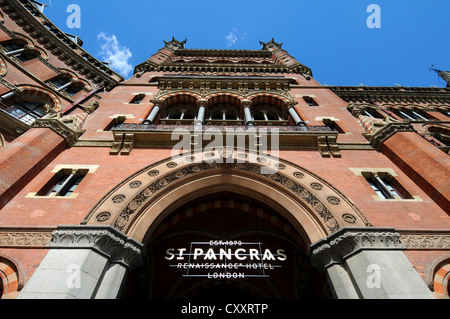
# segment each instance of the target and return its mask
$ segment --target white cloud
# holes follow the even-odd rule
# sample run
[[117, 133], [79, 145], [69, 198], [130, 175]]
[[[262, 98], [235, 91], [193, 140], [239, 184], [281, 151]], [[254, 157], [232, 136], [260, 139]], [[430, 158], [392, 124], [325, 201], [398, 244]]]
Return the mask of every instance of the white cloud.
[[102, 32], [98, 36], [100, 43], [100, 50], [99, 55], [100, 59], [104, 62], [111, 62], [111, 68], [117, 72], [125, 77], [129, 76], [134, 69], [129, 61], [131, 59], [132, 55], [131, 51], [125, 46], [121, 45], [114, 34], [110, 35]]
[[237, 32], [237, 28], [233, 28], [225, 38], [226, 42], [228, 47], [230, 47], [235, 44], [238, 40]]
[[228, 34], [229, 35], [225, 36], [225, 40], [227, 44], [228, 47], [230, 47], [234, 45], [239, 41], [245, 41], [246, 35], [247, 37], [247, 32], [243, 33], [239, 31], [235, 26]]

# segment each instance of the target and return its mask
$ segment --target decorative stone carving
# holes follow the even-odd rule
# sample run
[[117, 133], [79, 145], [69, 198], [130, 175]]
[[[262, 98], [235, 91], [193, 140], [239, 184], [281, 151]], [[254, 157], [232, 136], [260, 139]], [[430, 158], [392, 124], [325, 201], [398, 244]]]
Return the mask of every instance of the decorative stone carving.
[[99, 222], [103, 222], [108, 221], [111, 217], [111, 213], [107, 212], [103, 212], [103, 213], [98, 214], [96, 218], [97, 221]]
[[450, 250], [450, 232], [448, 231], [445, 233], [434, 233], [418, 232], [414, 234], [408, 233], [401, 233], [401, 238], [402, 242], [407, 249], [423, 249]]
[[175, 168], [178, 164], [174, 162], [171, 162], [167, 164], [167, 167], [170, 168]]
[[[125, 228], [129, 221], [131, 216], [135, 214], [145, 202], [147, 202], [152, 195], [160, 191], [170, 184], [184, 177], [204, 171], [221, 167], [228, 167], [247, 171], [259, 174], [275, 182], [301, 196], [307, 204], [318, 213], [328, 227], [330, 232], [334, 232], [340, 228], [339, 223], [324, 204], [313, 194], [296, 182], [278, 173], [271, 174], [267, 175], [261, 174], [261, 168], [259, 165], [250, 163], [242, 163], [220, 164], [213, 162], [211, 163], [201, 163], [189, 166], [173, 172], [155, 181], [139, 193], [131, 203], [127, 205], [125, 209], [120, 214], [114, 224], [115, 228], [121, 231]], [[177, 166], [175, 162], [170, 162], [171, 166]], [[317, 183], [321, 189], [324, 187]]]
[[331, 196], [327, 198], [327, 200], [330, 204], [334, 205], [338, 205], [340, 204], [340, 200], [337, 197]]
[[304, 174], [300, 172], [297, 172], [293, 174], [294, 176], [295, 177], [299, 179], [303, 179], [304, 178]]
[[77, 142], [78, 138], [81, 134], [81, 132], [77, 132], [68, 127], [65, 123], [62, 122], [61, 118], [48, 118], [46, 119], [38, 119], [33, 123], [32, 127], [37, 128], [49, 128], [64, 138], [67, 142], [69, 146], [73, 146]]
[[45, 247], [50, 241], [52, 236], [50, 231], [46, 232], [40, 231], [28, 231], [24, 230], [14, 231], [0, 231], [0, 247]]
[[102, 254], [107, 255], [111, 262], [124, 264], [127, 268], [133, 268], [139, 265], [142, 261], [143, 246], [139, 243], [116, 230], [110, 227], [71, 226], [65, 226], [59, 228], [52, 233], [52, 239], [48, 246], [50, 249], [59, 248], [66, 248], [90, 249], [101, 252]]
[[350, 214], [345, 214], [341, 216], [343, 217], [342, 218], [346, 223], [351, 224], [355, 224], [357, 221], [356, 217]]
[[130, 188], [134, 189], [138, 188], [142, 186], [142, 182], [138, 181], [135, 181], [129, 184]]
[[157, 177], [155, 176], [159, 175], [159, 171], [157, 170], [152, 170], [147, 174], [151, 177]]
[[377, 131], [371, 138], [370, 142], [373, 148], [379, 150], [383, 142], [398, 132], [413, 132], [415, 131], [411, 124], [410, 123], [396, 122], [392, 122]]
[[117, 203], [115, 204], [122, 203], [125, 199], [126, 197], [123, 195], [118, 195], [116, 196], [112, 199], [113, 203]]
[[361, 250], [380, 250], [384, 249], [395, 250], [402, 250], [404, 247], [400, 240], [400, 234], [389, 228], [342, 228], [327, 238], [311, 246], [310, 252], [310, 256], [312, 264], [319, 269], [323, 269], [336, 263], [342, 263], [348, 256]]

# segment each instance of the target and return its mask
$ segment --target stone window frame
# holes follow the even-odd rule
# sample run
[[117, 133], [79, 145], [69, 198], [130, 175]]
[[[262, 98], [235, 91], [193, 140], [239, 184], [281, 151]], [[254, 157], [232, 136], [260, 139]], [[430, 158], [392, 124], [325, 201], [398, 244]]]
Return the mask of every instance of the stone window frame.
[[389, 181], [392, 187], [402, 196], [397, 196], [395, 195], [391, 198], [383, 198], [376, 194], [372, 195], [372, 199], [376, 201], [383, 202], [421, 202], [423, 201], [421, 197], [413, 195], [410, 191], [406, 189], [402, 182], [398, 180], [398, 175], [393, 169], [389, 168], [349, 168], [355, 175], [364, 178], [364, 183], [369, 184], [367, 179], [377, 175], [384, 181]]
[[[147, 96], [149, 96], [153, 95], [153, 93], [139, 92], [135, 92], [130, 95], [132, 96], [131, 98], [128, 102], [124, 102], [123, 104], [128, 105], [143, 105], [145, 100]], [[140, 96], [142, 96], [142, 100], [138, 103], [134, 103], [133, 101], [134, 101]]]

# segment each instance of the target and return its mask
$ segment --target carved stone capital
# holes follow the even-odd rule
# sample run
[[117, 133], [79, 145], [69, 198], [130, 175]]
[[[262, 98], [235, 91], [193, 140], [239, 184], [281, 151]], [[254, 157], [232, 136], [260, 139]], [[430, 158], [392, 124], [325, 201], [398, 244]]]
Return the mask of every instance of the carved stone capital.
[[388, 228], [343, 228], [326, 238], [311, 246], [310, 253], [311, 262], [317, 269], [323, 269], [331, 266], [337, 263], [342, 263], [353, 254], [363, 250], [402, 250], [404, 247], [400, 240], [400, 235], [394, 229]]
[[80, 136], [81, 132], [76, 132], [63, 123], [60, 119], [56, 118], [41, 118], [43, 119], [38, 119], [33, 123], [32, 128], [49, 128], [64, 138], [70, 146], [74, 145], [77, 141], [79, 136]]
[[97, 226], [60, 226], [57, 230], [52, 233], [52, 239], [47, 247], [53, 249], [91, 249], [105, 256], [113, 263], [120, 263], [131, 269], [139, 265], [142, 261], [143, 245], [125, 235], [119, 231], [111, 227]]
[[377, 131], [372, 137], [370, 142], [372, 146], [373, 147], [378, 150], [381, 146], [383, 142], [398, 132], [413, 132], [415, 131], [411, 124], [409, 123], [398, 122], [394, 122], [388, 124], [384, 127]]

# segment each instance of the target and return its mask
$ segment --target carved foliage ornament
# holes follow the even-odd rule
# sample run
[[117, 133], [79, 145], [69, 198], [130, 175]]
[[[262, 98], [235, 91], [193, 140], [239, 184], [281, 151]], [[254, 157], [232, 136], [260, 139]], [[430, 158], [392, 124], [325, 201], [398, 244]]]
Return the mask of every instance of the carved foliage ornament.
[[[340, 228], [339, 223], [335, 218], [326, 205], [310, 191], [293, 180], [279, 173], [267, 174], [268, 175], [261, 174], [261, 166], [250, 163], [242, 163], [220, 164], [214, 162], [210, 163], [198, 163], [184, 167], [169, 174], [157, 179], [144, 189], [128, 204], [115, 221], [113, 227], [121, 231], [127, 226], [132, 216], [145, 206], [153, 195], [164, 189], [168, 185], [188, 176], [204, 171], [214, 169], [226, 167], [242, 170], [263, 176], [295, 193], [317, 213], [326, 225], [331, 233], [336, 231]], [[342, 219], [350, 224], [356, 223], [357, 218], [351, 214], [347, 214], [347, 218]], [[295, 176], [302, 179], [303, 173], [296, 173]], [[155, 172], [153, 169], [148, 175], [156, 176]], [[174, 162], [169, 162], [171, 168], [175, 167]], [[338, 202], [334, 200], [334, 206]], [[226, 154], [222, 152], [221, 155], [224, 156]], [[322, 185], [318, 184], [322, 190]]]
[[50, 248], [71, 248], [90, 249], [98, 251], [104, 255], [108, 256], [111, 262], [122, 263], [126, 266], [132, 268], [140, 264], [142, 260], [142, 245], [133, 240], [128, 238], [123, 234], [109, 227], [70, 226], [59, 229], [53, 232], [51, 241], [48, 246]]
[[344, 228], [329, 237], [315, 244], [311, 248], [311, 260], [313, 265], [319, 269], [325, 268], [334, 264], [342, 264], [348, 256], [361, 250], [378, 250], [387, 249], [391, 250], [396, 249], [400, 250], [405, 248], [400, 239], [400, 234], [391, 229], [379, 228], [368, 228], [364, 229], [352, 228]]

